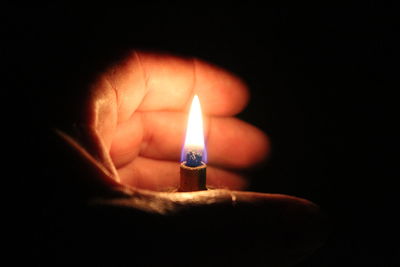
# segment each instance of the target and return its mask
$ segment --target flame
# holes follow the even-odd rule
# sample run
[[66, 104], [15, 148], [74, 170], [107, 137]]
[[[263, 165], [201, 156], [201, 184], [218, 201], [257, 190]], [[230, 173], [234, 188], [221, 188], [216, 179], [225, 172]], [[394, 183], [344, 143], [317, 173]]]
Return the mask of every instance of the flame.
[[203, 121], [201, 107], [199, 99], [197, 95], [195, 95], [192, 101], [191, 107], [190, 109], [187, 127], [185, 140], [183, 149], [182, 154], [182, 162], [184, 159], [184, 155], [189, 151], [196, 151], [202, 154], [203, 161], [206, 162], [206, 157], [204, 137]]

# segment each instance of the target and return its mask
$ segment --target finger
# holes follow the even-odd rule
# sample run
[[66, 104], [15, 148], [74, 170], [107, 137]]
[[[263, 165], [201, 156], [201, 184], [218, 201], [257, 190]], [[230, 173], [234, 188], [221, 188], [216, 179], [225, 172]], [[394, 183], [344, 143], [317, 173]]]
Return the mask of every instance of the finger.
[[[135, 114], [130, 120], [122, 124], [117, 128], [115, 137], [112, 144], [111, 150], [111, 154], [113, 161], [118, 168], [131, 161], [138, 155], [149, 158], [163, 160], [179, 161], [184, 137], [187, 118], [186, 114], [174, 112], [144, 112]], [[251, 125], [235, 118], [217, 117], [210, 117], [205, 119], [206, 144], [208, 153], [208, 161], [210, 165], [214, 165], [232, 168], [243, 168], [251, 166], [259, 162], [265, 158], [269, 150], [269, 145], [268, 140], [263, 132]], [[139, 152], [138, 142], [142, 143]], [[138, 141], [138, 135], [143, 139]]]
[[198, 94], [203, 106], [204, 113], [218, 115], [232, 115], [241, 111], [247, 103], [249, 96], [247, 87], [239, 78], [217, 67], [197, 59], [176, 57], [169, 55], [164, 55], [152, 53], [136, 52], [129, 55], [126, 59], [115, 66], [105, 74], [110, 82], [112, 88], [114, 88], [117, 93], [119, 121], [127, 120], [135, 110], [144, 111], [158, 111], [162, 110], [175, 111], [185, 110], [194, 94]]
[[117, 169], [129, 163], [139, 155], [140, 149], [143, 139], [143, 128], [142, 117], [141, 113], [135, 113], [130, 119], [117, 125], [112, 141], [110, 151], [110, 155], [113, 162]]
[[[179, 162], [157, 160], [139, 157], [129, 164], [118, 170], [119, 175], [122, 183], [128, 185], [138, 188], [148, 189], [158, 191], [163, 191], [171, 189], [178, 188], [180, 176]], [[225, 188], [237, 190], [244, 189], [247, 184], [245, 179], [239, 175], [232, 172], [217, 168], [211, 167], [207, 167], [207, 185], [218, 188]]]

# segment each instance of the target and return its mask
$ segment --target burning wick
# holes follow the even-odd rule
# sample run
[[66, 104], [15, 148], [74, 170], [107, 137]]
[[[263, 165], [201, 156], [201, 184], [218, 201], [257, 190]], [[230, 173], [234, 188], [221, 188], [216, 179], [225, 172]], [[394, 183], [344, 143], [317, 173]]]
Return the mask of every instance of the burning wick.
[[195, 95], [192, 102], [190, 110], [186, 134], [185, 142], [182, 150], [180, 170], [180, 186], [178, 191], [183, 192], [206, 190], [206, 165], [207, 157], [204, 140], [204, 135], [202, 115], [200, 103], [198, 96]]

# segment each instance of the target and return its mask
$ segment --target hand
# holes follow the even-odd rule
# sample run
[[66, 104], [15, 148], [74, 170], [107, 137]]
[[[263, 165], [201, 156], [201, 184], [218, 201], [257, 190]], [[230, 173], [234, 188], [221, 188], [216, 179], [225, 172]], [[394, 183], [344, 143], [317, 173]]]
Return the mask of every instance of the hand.
[[[248, 92], [245, 84], [234, 76], [216, 67], [195, 59], [187, 59], [170, 56], [135, 52], [100, 75], [90, 87], [87, 101], [80, 107], [82, 116], [76, 119], [79, 134], [66, 130], [57, 132], [64, 142], [57, 150], [69, 151], [60, 162], [69, 162], [73, 170], [62, 170], [63, 176], [74, 177], [81, 188], [85, 184], [82, 195], [92, 206], [90, 213], [96, 220], [111, 223], [119, 234], [129, 236], [136, 245], [132, 254], [136, 261], [142, 262], [148, 251], [137, 245], [156, 240], [156, 251], [167, 257], [177, 249], [183, 254], [178, 256], [186, 261], [200, 257], [187, 265], [233, 262], [247, 264], [269, 263], [278, 266], [291, 265], [317, 248], [323, 240], [324, 225], [317, 206], [308, 201], [290, 196], [231, 191], [225, 189], [239, 190], [245, 188], [248, 180], [232, 171], [249, 167], [263, 160], [268, 152], [268, 140], [262, 132], [253, 126], [232, 117], [244, 108], [248, 100]], [[207, 183], [211, 186], [224, 189], [185, 193], [174, 193], [158, 192], [168, 188], [177, 187], [179, 180], [179, 159], [185, 132], [188, 107], [195, 92], [199, 96], [205, 116], [205, 129], [209, 159], [207, 173]], [[131, 232], [119, 224], [125, 220], [131, 221], [132, 228], [141, 228], [141, 233]], [[173, 250], [165, 241], [173, 237], [177, 245]], [[111, 217], [97, 212], [99, 207], [103, 210], [113, 210]], [[99, 230], [103, 236], [107, 235], [102, 228], [91, 227], [95, 237]], [[117, 242], [113, 233], [108, 236], [112, 243]]]
[[103, 74], [94, 86], [87, 106], [90, 116], [84, 124], [91, 125], [91, 130], [98, 133], [99, 144], [105, 155], [109, 154], [116, 169], [115, 178], [126, 184], [136, 187], [160, 191], [165, 188], [177, 187], [179, 180], [178, 164], [183, 143], [189, 105], [195, 93], [199, 95], [205, 117], [205, 132], [209, 157], [208, 182], [211, 186], [242, 190], [246, 184], [245, 179], [229, 169], [237, 169], [249, 167], [263, 159], [268, 151], [268, 142], [266, 136], [258, 129], [244, 122], [232, 117], [244, 108], [248, 100], [248, 91], [245, 84], [237, 78], [218, 68], [195, 59], [186, 59], [163, 55], [133, 53], [126, 59]]

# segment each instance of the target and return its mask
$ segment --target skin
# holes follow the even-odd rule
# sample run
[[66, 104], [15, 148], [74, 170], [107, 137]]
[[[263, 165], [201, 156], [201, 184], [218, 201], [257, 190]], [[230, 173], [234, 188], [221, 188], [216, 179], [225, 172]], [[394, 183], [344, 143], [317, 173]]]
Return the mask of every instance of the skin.
[[[56, 130], [54, 141], [54, 151], [62, 151], [59, 162], [68, 162], [68, 171], [63, 164], [57, 167], [69, 181], [69, 186], [80, 189], [76, 197], [86, 204], [84, 214], [97, 223], [107, 221], [116, 229], [125, 229], [123, 235], [139, 242], [157, 241], [159, 245], [155, 250], [169, 255], [179, 253], [172, 261], [188, 261], [194, 266], [232, 263], [259, 266], [290, 266], [309, 255], [323, 243], [328, 229], [325, 217], [321, 213], [318, 206], [309, 201], [291, 196], [240, 191], [246, 188], [248, 180], [236, 172], [250, 167], [264, 160], [269, 153], [269, 142], [265, 134], [254, 126], [233, 117], [246, 107], [249, 97], [248, 87], [239, 78], [217, 67], [197, 59], [142, 52], [133, 52], [100, 74], [88, 88], [85, 100], [78, 108], [79, 134], [66, 130]], [[209, 158], [207, 173], [208, 185], [219, 189], [199, 192], [173, 193], [167, 191], [178, 186], [180, 153], [184, 138], [188, 109], [194, 94], [198, 94], [203, 108], [206, 140]], [[142, 246], [136, 246], [133, 261], [139, 263], [155, 260], [147, 258]], [[120, 221], [132, 220], [131, 225], [142, 229], [141, 234], [133, 233], [121, 226]], [[160, 243], [172, 237], [179, 245], [191, 242], [189, 248], [185, 245], [171, 247]], [[114, 235], [109, 235], [110, 243], [119, 242]], [[202, 256], [198, 260], [197, 253], [191, 254], [197, 248]], [[92, 226], [84, 232], [97, 231]], [[91, 243], [97, 251], [102, 249]], [[107, 246], [108, 253], [113, 250]]]

